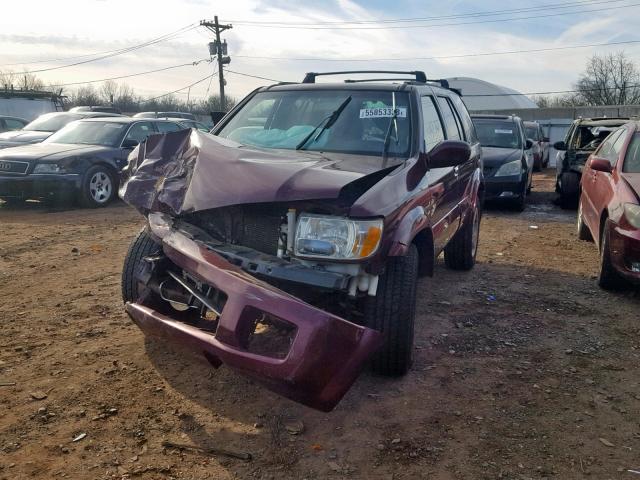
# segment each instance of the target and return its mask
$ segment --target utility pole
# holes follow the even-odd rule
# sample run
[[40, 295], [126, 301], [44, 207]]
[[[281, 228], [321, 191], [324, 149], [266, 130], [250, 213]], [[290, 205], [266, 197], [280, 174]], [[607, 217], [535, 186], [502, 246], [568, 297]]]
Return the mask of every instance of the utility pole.
[[199, 24], [205, 27], [214, 33], [216, 38], [215, 42], [209, 43], [210, 55], [217, 55], [218, 66], [219, 86], [220, 92], [221, 110], [225, 111], [225, 95], [224, 91], [225, 83], [223, 69], [223, 65], [229, 64], [231, 59], [227, 54], [227, 46], [226, 39], [223, 44], [221, 41], [220, 33], [233, 27], [229, 24], [225, 25], [221, 25], [218, 20], [218, 16], [214, 16], [214, 22], [203, 20]]

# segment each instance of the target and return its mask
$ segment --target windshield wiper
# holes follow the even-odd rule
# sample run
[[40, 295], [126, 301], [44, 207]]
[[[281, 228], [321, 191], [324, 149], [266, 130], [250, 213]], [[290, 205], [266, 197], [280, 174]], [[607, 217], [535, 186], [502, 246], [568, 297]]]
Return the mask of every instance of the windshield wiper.
[[329, 128], [335, 123], [342, 112], [350, 102], [353, 97], [349, 96], [339, 105], [337, 109], [327, 116], [322, 119], [301, 142], [300, 141], [296, 147], [296, 151], [302, 149], [304, 146], [318, 129], [324, 124], [322, 128], [315, 137], [314, 142], [317, 141], [324, 131]]
[[386, 163], [387, 153], [391, 138], [392, 127], [395, 127], [395, 132], [396, 146], [399, 141], [398, 135], [398, 131], [397, 116], [398, 112], [396, 108], [395, 92], [392, 92], [392, 116], [388, 126], [387, 131], [385, 135], [382, 154], [383, 158]]

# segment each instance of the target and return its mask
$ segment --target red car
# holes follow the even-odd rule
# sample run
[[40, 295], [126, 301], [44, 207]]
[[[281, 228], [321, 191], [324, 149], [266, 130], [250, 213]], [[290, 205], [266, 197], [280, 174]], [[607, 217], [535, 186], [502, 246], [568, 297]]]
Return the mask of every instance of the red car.
[[577, 226], [579, 238], [583, 240], [594, 240], [600, 249], [600, 267], [598, 282], [603, 289], [614, 289], [626, 280], [640, 285], [640, 122], [631, 122], [613, 131], [590, 157], [583, 172]]

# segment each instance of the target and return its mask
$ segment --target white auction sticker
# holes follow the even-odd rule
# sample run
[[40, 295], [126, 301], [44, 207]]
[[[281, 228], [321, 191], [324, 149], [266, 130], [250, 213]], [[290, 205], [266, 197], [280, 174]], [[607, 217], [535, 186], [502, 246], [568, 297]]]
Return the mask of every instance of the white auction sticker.
[[503, 129], [495, 129], [495, 133], [498, 134], [513, 134], [513, 130]]
[[[360, 109], [359, 118], [389, 118], [394, 116], [394, 109], [390, 107], [382, 107], [378, 108], [368, 108]], [[398, 118], [406, 118], [407, 112], [407, 107], [395, 108], [395, 113]]]

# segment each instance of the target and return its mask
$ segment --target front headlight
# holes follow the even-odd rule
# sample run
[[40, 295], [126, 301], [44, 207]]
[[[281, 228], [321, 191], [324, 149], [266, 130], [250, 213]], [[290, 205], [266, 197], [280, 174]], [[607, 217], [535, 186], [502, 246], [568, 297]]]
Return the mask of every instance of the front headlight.
[[517, 175], [520, 173], [522, 166], [521, 160], [515, 160], [502, 165], [497, 171], [494, 176], [512, 176]]
[[46, 174], [63, 173], [65, 169], [58, 164], [54, 163], [37, 163], [32, 173], [39, 174]]
[[640, 228], [640, 205], [629, 203], [624, 204], [624, 215], [628, 223], [635, 228]]
[[295, 256], [334, 259], [364, 259], [374, 254], [378, 248], [382, 234], [383, 224], [382, 219], [370, 220], [353, 220], [345, 218], [307, 214], [301, 214], [298, 219], [295, 240]]

